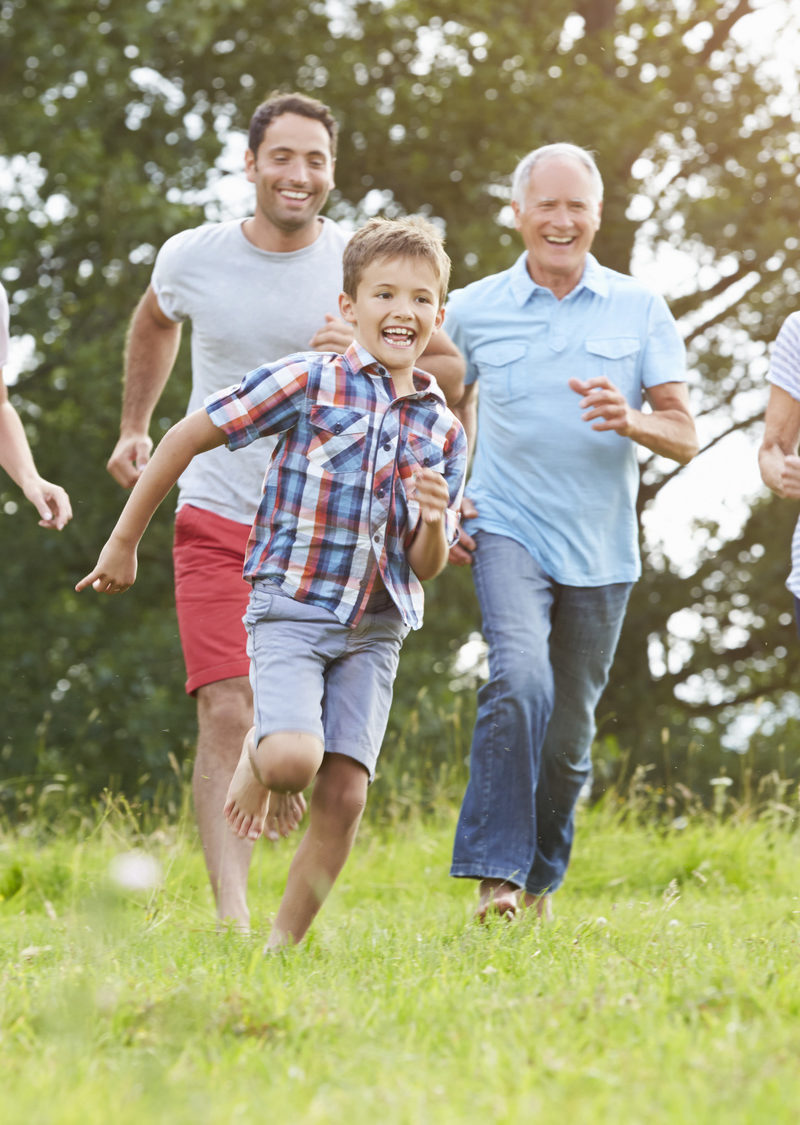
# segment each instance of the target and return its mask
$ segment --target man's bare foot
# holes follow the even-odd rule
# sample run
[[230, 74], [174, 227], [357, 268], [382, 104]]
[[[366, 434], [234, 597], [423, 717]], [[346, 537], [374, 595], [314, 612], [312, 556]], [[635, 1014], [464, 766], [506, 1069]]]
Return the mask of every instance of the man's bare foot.
[[526, 909], [535, 908], [538, 919], [544, 922], [552, 921], [553, 916], [552, 899], [551, 895], [546, 892], [538, 895], [534, 895], [526, 891], [524, 897], [524, 906]]
[[500, 879], [483, 879], [480, 884], [479, 903], [475, 916], [480, 922], [484, 922], [489, 914], [495, 913], [510, 920], [514, 917], [518, 909], [520, 889], [507, 881]]

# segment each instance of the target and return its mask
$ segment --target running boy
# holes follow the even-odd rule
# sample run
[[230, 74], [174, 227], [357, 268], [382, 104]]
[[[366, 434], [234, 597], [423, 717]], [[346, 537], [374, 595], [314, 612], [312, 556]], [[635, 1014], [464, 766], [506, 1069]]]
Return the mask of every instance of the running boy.
[[135, 581], [138, 544], [156, 508], [195, 455], [224, 443], [234, 451], [261, 436], [279, 434], [246, 552], [244, 576], [253, 586], [246, 618], [255, 714], [223, 811], [236, 835], [256, 840], [263, 830], [271, 794], [298, 794], [314, 780], [309, 827], [296, 852], [267, 947], [300, 942], [351, 852], [386, 725], [400, 648], [407, 632], [422, 623], [422, 580], [434, 577], [444, 566], [454, 538], [466, 464], [466, 438], [433, 378], [413, 366], [443, 318], [450, 263], [437, 230], [422, 218], [396, 220], [373, 219], [354, 235], [344, 251], [340, 312], [354, 328], [355, 341], [343, 354], [298, 353], [254, 370], [237, 386], [218, 392], [166, 434], [135, 487], [94, 569], [75, 586], [112, 594], [126, 590]]

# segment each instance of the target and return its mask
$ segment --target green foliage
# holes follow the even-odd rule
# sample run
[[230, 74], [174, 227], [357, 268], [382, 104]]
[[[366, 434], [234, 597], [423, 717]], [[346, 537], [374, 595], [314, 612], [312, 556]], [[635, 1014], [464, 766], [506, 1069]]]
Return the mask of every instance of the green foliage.
[[[35, 355], [13, 391], [42, 472], [68, 487], [77, 513], [61, 536], [42, 534], [10, 482], [0, 481], [4, 545], [0, 689], [6, 704], [0, 747], [7, 796], [62, 772], [94, 794], [112, 777], [131, 790], [147, 775], [153, 788], [172, 775], [166, 752], [182, 759], [193, 742], [193, 705], [182, 696], [183, 672], [172, 608], [168, 504], [147, 534], [137, 588], [118, 601], [71, 593], [112, 526], [123, 497], [103, 469], [117, 434], [124, 327], [147, 281], [155, 250], [168, 235], [220, 213], [211, 195], [227, 133], [244, 129], [253, 106], [273, 87], [300, 88], [326, 99], [342, 122], [332, 215], [357, 221], [380, 200], [383, 210], [425, 211], [445, 221], [456, 286], [509, 264], [520, 250], [507, 213], [509, 171], [524, 152], [541, 142], [568, 139], [595, 149], [606, 183], [604, 221], [595, 249], [606, 264], [628, 270], [634, 251], [683, 250], [696, 262], [696, 274], [671, 298], [687, 335], [695, 399], [707, 443], [752, 424], [762, 410], [766, 345], [798, 298], [796, 108], [782, 103], [774, 82], [730, 37], [750, 5], [704, 0], [679, 8], [663, 0], [567, 4], [473, 0], [279, 4], [274, 0], [159, 0], [126, 6], [105, 0], [51, 0], [46, 15], [29, 0], [3, 0], [0, 4], [0, 236], [4, 250], [0, 274], [11, 296], [13, 331], [35, 342]], [[675, 574], [645, 541], [645, 575], [634, 596], [613, 679], [602, 708], [601, 751], [615, 739], [629, 765], [661, 760], [662, 731], [668, 729], [675, 763], [717, 755], [741, 705], [778, 702], [796, 677], [796, 644], [778, 606], [793, 511], [770, 502], [759, 506], [739, 538], [726, 544], [713, 529], [697, 529], [701, 555], [694, 575]], [[426, 629], [407, 643], [387, 746], [403, 745], [403, 756], [384, 767], [389, 777], [412, 777], [419, 758], [431, 779], [463, 763], [471, 702], [451, 689], [450, 659], [478, 623], [467, 574], [444, 575], [430, 598]], [[185, 348], [159, 409], [154, 438], [181, 414], [188, 394]], [[643, 463], [642, 508], [669, 482], [675, 468], [651, 457]], [[688, 606], [703, 624], [696, 637], [681, 643], [673, 616]], [[774, 707], [772, 749], [787, 744], [791, 714]], [[663, 674], [647, 656], [667, 653]], [[602, 766], [615, 776], [614, 754]]]

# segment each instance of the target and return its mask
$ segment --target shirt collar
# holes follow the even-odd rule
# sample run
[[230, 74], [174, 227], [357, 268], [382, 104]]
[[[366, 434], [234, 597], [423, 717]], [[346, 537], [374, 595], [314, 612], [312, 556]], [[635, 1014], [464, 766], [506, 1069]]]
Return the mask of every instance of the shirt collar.
[[[357, 341], [353, 341], [346, 350], [343, 356], [344, 361], [353, 374], [362, 373], [374, 378], [388, 379], [389, 375], [385, 367], [378, 361]], [[431, 395], [446, 405], [444, 394], [433, 376], [417, 367], [414, 368], [414, 379], [416, 390], [415, 398], [422, 398]]]
[[[510, 269], [510, 282], [512, 293], [520, 308], [538, 291], [543, 292], [546, 288], [536, 283], [531, 277], [527, 268], [527, 251], [524, 251]], [[590, 289], [601, 297], [607, 296], [609, 289], [608, 282], [602, 267], [592, 254], [588, 253], [582, 278], [571, 293], [575, 293], [582, 288]]]

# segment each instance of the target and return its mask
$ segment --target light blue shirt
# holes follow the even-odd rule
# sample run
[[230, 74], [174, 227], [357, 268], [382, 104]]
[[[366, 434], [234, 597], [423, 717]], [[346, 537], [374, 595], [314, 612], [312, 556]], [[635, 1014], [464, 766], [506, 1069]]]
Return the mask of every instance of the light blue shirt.
[[478, 380], [478, 435], [468, 492], [479, 513], [467, 531], [480, 529], [510, 537], [524, 546], [554, 580], [564, 585], [593, 586], [636, 580], [641, 572], [635, 506], [639, 480], [635, 442], [612, 432], [598, 432], [582, 420], [581, 397], [568, 387], [569, 377], [584, 379], [604, 375], [623, 392], [633, 408], [641, 408], [644, 389], [668, 382], [685, 381], [685, 348], [665, 301], [630, 277], [603, 267], [589, 254], [581, 282], [562, 300], [530, 278], [524, 252], [512, 267], [452, 293], [447, 306], [446, 329], [467, 360], [467, 384]]

